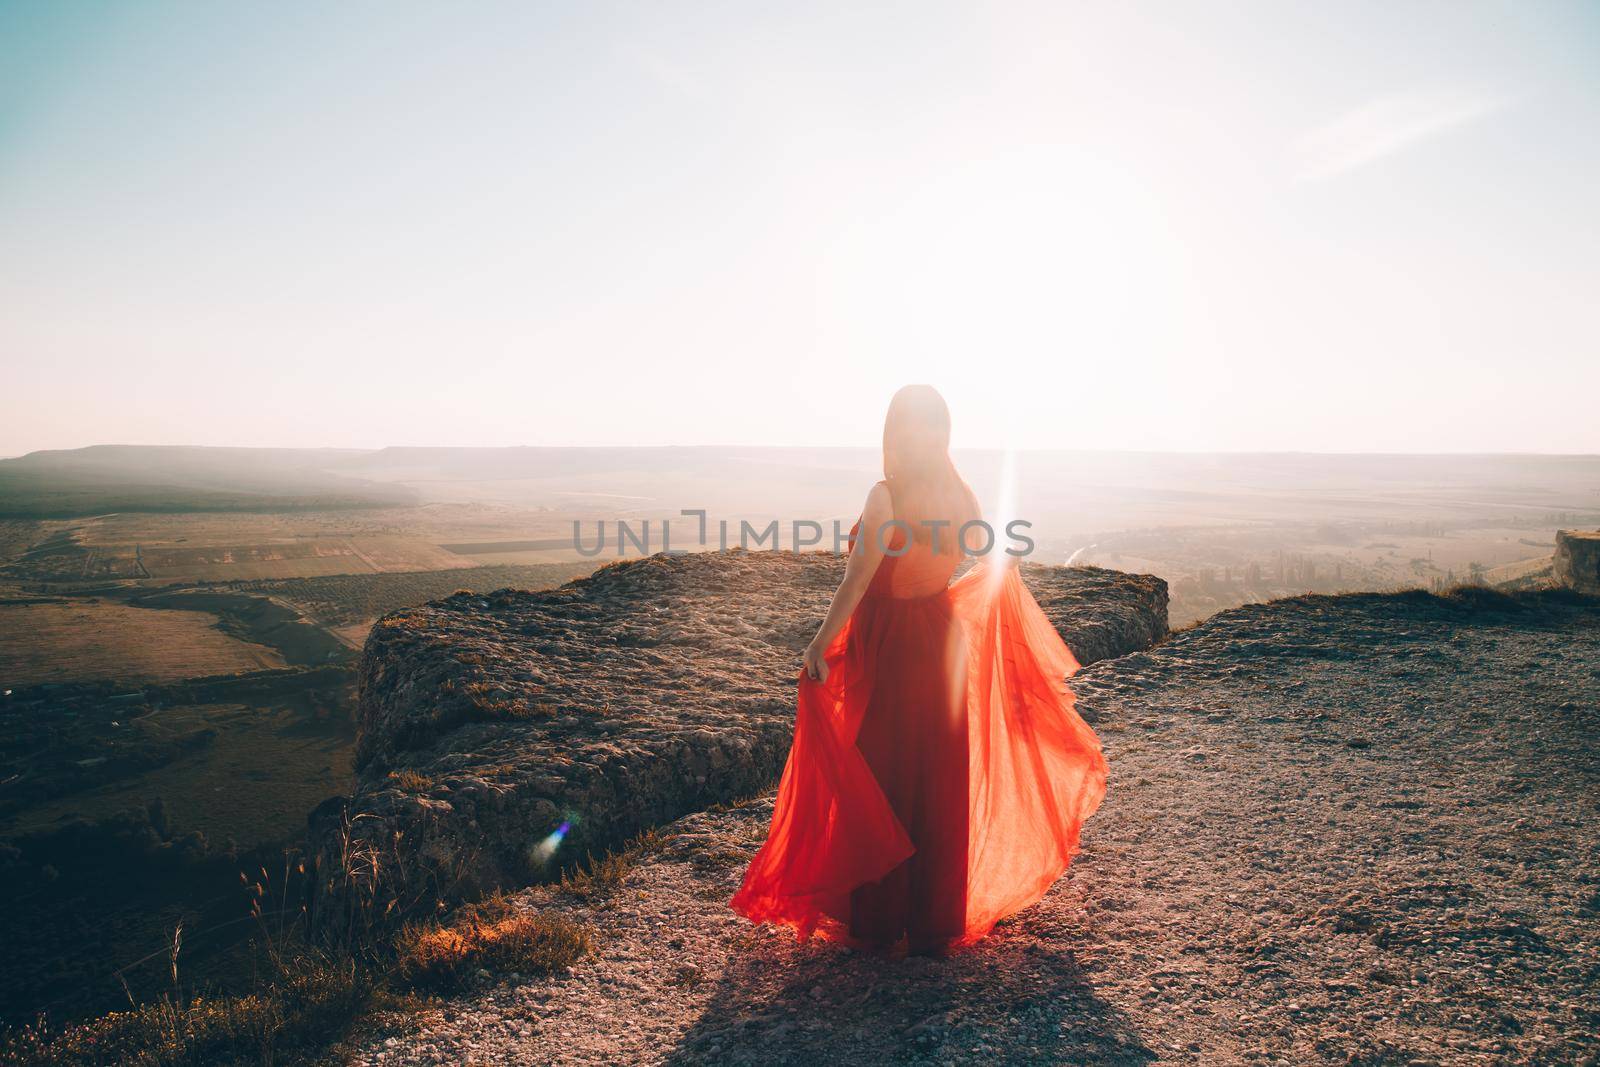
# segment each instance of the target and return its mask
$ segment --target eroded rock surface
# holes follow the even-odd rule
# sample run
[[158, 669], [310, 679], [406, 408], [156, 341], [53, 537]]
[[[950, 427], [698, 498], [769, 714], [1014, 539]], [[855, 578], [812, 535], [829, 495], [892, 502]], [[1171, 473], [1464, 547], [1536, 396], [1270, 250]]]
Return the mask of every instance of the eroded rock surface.
[[[814, 632], [842, 573], [843, 560], [823, 553], [732, 552], [655, 557], [611, 566], [554, 591], [464, 594], [388, 616], [375, 625], [364, 651], [360, 679], [357, 792], [319, 807], [312, 817], [311, 848], [318, 876], [317, 917], [326, 928], [359, 921], [376, 906], [402, 913], [488, 888], [525, 884], [553, 871], [547, 837], [566, 827], [555, 860], [601, 852], [644, 830], [705, 807], [756, 793], [777, 778], [791, 739], [798, 656]], [[1162, 580], [1100, 569], [1025, 566], [1024, 578], [1081, 662], [1090, 662], [1148, 647], [1166, 633], [1167, 593]]]
[[1600, 531], [1563, 531], [1556, 533], [1556, 549], [1553, 559], [1553, 575], [1556, 582], [1586, 595], [1600, 595]]
[[1506, 598], [1480, 590], [1449, 598], [1416, 595], [1301, 598], [1228, 611], [1145, 652], [1097, 664], [1074, 680], [1081, 704], [1096, 712], [1111, 768], [1110, 790], [1068, 878], [984, 941], [945, 960], [881, 958], [747, 924], [726, 905], [768, 825], [771, 799], [680, 819], [608, 899], [584, 902], [545, 886], [518, 895], [520, 907], [560, 910], [596, 929], [598, 951], [565, 974], [537, 980], [494, 974], [480, 991], [421, 1013], [387, 1015], [346, 1057], [353, 1064], [819, 1064], [824, 1063], [1589, 1064], [1600, 1050], [1600, 605], [1555, 592]]

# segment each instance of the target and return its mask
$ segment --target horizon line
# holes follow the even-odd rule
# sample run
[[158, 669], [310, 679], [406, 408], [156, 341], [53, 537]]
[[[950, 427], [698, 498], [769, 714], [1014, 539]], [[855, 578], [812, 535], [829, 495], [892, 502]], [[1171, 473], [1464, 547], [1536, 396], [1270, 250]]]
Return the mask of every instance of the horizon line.
[[[504, 452], [540, 450], [555, 451], [658, 451], [679, 450], [722, 451], [751, 450], [876, 451], [882, 447], [877, 444], [605, 444], [423, 445], [347, 446], [304, 445], [137, 444], [104, 442], [64, 448], [44, 448], [0, 457], [0, 463], [49, 454], [65, 454], [100, 449], [128, 449], [256, 452], [267, 451], [296, 452], [336, 452], [357, 455], [372, 455], [399, 450]], [[1529, 457], [1561, 459], [1600, 459], [1600, 452], [1552, 452], [1529, 450], [1445, 450], [1435, 451], [1272, 449], [1147, 449], [1070, 447], [1018, 447], [976, 445], [951, 447], [952, 453], [1080, 454], [1154, 456], [1317, 456], [1340, 457]]]

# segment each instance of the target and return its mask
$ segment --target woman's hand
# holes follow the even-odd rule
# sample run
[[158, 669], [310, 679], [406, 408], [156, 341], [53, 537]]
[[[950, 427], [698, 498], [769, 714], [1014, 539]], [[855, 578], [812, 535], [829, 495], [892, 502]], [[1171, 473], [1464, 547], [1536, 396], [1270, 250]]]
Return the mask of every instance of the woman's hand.
[[803, 664], [806, 675], [815, 682], [822, 683], [826, 681], [829, 671], [824, 657], [825, 649], [814, 639], [806, 648], [803, 654]]

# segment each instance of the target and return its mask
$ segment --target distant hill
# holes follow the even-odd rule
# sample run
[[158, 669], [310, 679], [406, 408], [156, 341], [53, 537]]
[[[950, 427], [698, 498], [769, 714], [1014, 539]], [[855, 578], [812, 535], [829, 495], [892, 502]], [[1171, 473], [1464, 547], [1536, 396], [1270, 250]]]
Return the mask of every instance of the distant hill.
[[[866, 488], [882, 474], [877, 448], [713, 446], [674, 447], [393, 447], [371, 450], [97, 446], [0, 460], [0, 517], [68, 517], [112, 511], [253, 511], [430, 503], [470, 503], [600, 515], [676, 515], [681, 509], [701, 509], [716, 517], [854, 518]], [[1059, 530], [1060, 551], [1099, 541], [1101, 533], [1178, 525], [1237, 523], [1352, 524], [1392, 530], [1395, 523], [1457, 529], [1529, 521], [1583, 526], [1600, 522], [1600, 456], [1227, 454], [1028, 451], [1015, 455], [1016, 506], [1038, 527]], [[956, 450], [957, 463], [983, 501], [998, 500], [1005, 457], [994, 450]], [[1508, 563], [1499, 551], [1483, 562]]]
[[189, 511], [274, 511], [290, 509], [396, 506], [414, 503], [417, 495], [406, 487], [380, 483], [330, 470], [363, 455], [359, 451], [327, 449], [274, 449], [104, 445], [72, 450], [41, 451], [0, 462], [0, 518], [63, 518], [116, 511], [184, 512]]

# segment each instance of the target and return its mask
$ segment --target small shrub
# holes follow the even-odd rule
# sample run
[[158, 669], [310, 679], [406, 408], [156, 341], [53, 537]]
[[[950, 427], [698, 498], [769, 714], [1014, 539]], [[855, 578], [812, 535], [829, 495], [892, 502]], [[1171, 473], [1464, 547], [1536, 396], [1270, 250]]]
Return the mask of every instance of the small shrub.
[[761, 801], [768, 795], [769, 791], [764, 788], [755, 792], [739, 796], [726, 802], [713, 803], [704, 809], [705, 814], [719, 814], [747, 809]]
[[560, 882], [560, 890], [567, 895], [583, 901], [590, 902], [610, 897], [620, 890], [637, 859], [662, 847], [664, 839], [655, 829], [642, 832], [621, 849], [608, 853], [597, 860], [590, 854], [582, 868], [564, 874]]
[[389, 778], [398, 788], [411, 792], [424, 792], [432, 788], [434, 782], [428, 777], [410, 769], [402, 769], [390, 773]]
[[485, 682], [475, 681], [466, 684], [463, 688], [468, 700], [477, 711], [492, 715], [513, 714], [516, 707], [503, 696], [500, 688]]
[[404, 928], [398, 939], [394, 974], [397, 982], [411, 989], [446, 994], [462, 989], [477, 969], [547, 975], [567, 968], [593, 950], [593, 938], [589, 927], [557, 913], [508, 911], [499, 915], [469, 908], [448, 925], [429, 924]]
[[563, 874], [560, 885], [561, 891], [569, 896], [585, 901], [593, 901], [609, 897], [620, 889], [632, 867], [632, 860], [626, 852], [606, 853], [597, 861], [591, 854], [583, 868]]

